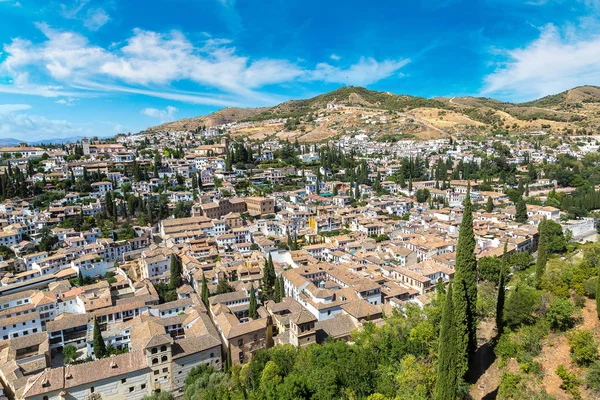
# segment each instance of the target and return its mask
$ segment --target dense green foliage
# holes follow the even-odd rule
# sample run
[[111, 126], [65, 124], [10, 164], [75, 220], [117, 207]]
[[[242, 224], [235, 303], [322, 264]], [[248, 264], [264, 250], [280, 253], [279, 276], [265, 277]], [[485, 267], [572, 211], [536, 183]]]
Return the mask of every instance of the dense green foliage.
[[477, 347], [476, 330], [477, 323], [476, 319], [477, 309], [477, 262], [475, 254], [475, 242], [473, 230], [473, 223], [470, 191], [468, 191], [465, 203], [456, 252], [456, 266], [453, 297], [455, 317], [457, 345], [457, 368], [459, 377], [465, 377]]
[[203, 366], [194, 368], [186, 380], [184, 399], [188, 400], [255, 399], [291, 400], [296, 399], [335, 399], [348, 398], [365, 399], [369, 396], [378, 393], [383, 398], [392, 398], [400, 400], [424, 400], [433, 398], [436, 372], [435, 363], [441, 313], [445, 296], [441, 291], [432, 304], [422, 310], [414, 304], [408, 304], [404, 313], [396, 313], [387, 317], [381, 327], [367, 323], [362, 331], [353, 333], [352, 346], [340, 341], [329, 341], [322, 345], [312, 345], [298, 349], [288, 345], [258, 351], [247, 365], [231, 367], [231, 372], [218, 372], [210, 367]]
[[[457, 398], [458, 386], [458, 380], [456, 364], [457, 360], [456, 333], [456, 329], [454, 319], [453, 301], [445, 301], [440, 327], [440, 335], [438, 345], [438, 361], [435, 391], [435, 400], [454, 400]], [[447, 298], [452, 299], [452, 285], [448, 286]]]

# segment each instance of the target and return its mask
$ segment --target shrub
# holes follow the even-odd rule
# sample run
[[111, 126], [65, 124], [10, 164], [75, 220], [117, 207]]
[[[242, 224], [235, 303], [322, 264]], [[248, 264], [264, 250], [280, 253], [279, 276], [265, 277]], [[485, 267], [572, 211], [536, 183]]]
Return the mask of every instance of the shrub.
[[573, 326], [574, 319], [573, 318], [574, 311], [574, 307], [572, 303], [568, 300], [564, 299], [555, 299], [551, 304], [547, 314], [546, 315], [552, 329], [560, 331], [565, 331]]
[[595, 339], [593, 334], [587, 330], [572, 331], [568, 336], [572, 360], [579, 366], [587, 366], [598, 360], [598, 344]]
[[586, 379], [586, 383], [589, 388], [593, 390], [596, 394], [600, 394], [600, 362], [596, 362], [590, 366]]
[[501, 377], [501, 381], [498, 392], [498, 397], [506, 399], [514, 399], [520, 397], [520, 393], [519, 386], [523, 379], [521, 375], [517, 374], [513, 374], [505, 372]]
[[576, 377], [574, 373], [568, 372], [564, 365], [560, 364], [555, 372], [560, 377], [562, 381], [561, 388], [569, 394], [575, 399], [581, 399], [581, 395], [578, 388], [581, 384], [581, 381]]
[[585, 296], [578, 294], [574, 294], [573, 299], [576, 307], [580, 308], [580, 309], [584, 307], [585, 305], [586, 300]]
[[597, 277], [591, 277], [584, 282], [584, 290], [585, 296], [586, 296], [591, 299], [595, 299], [596, 283]]

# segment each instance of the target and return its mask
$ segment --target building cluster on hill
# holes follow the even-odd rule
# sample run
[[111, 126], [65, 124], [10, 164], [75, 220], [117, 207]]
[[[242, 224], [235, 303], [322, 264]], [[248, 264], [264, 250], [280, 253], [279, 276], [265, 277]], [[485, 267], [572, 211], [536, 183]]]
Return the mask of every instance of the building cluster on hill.
[[[360, 136], [347, 136], [322, 146], [267, 140], [260, 143], [230, 143], [210, 130], [199, 133], [187, 132], [121, 136], [109, 143], [85, 140], [80, 144], [44, 149], [25, 146], [3, 149], [0, 219], [0, 380], [7, 396], [17, 399], [138, 399], [159, 391], [179, 393], [191, 368], [205, 363], [218, 370], [248, 362], [258, 350], [281, 344], [305, 346], [333, 339], [346, 340], [367, 322], [377, 324], [407, 303], [428, 304], [432, 290], [454, 279], [457, 245], [465, 199], [474, 203], [473, 222], [476, 258], [500, 256], [506, 243], [507, 254], [535, 253], [538, 243], [538, 224], [549, 219], [579, 239], [596, 232], [594, 218], [572, 218], [553, 202], [555, 195], [571, 188], [535, 172], [538, 166], [575, 151], [563, 146], [551, 153], [527, 143], [505, 150], [501, 163], [517, 175], [477, 178], [476, 174], [499, 149], [496, 143], [442, 140], [385, 143]], [[526, 201], [526, 197], [536, 197], [541, 202]]]

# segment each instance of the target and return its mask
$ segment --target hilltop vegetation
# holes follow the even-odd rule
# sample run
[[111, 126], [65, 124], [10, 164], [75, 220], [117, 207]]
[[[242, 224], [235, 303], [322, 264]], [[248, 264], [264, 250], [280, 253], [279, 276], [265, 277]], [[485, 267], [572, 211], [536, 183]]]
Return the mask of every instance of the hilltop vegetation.
[[[281, 139], [297, 139], [307, 142], [324, 140], [341, 135], [355, 134], [361, 132], [370, 135], [400, 135], [407, 134], [423, 139], [459, 134], [474, 135], [507, 135], [543, 131], [560, 135], [587, 134], [596, 134], [600, 132], [600, 88], [592, 86], [583, 86], [526, 103], [510, 103], [482, 97], [427, 98], [374, 91], [361, 87], [345, 87], [308, 99], [288, 101], [269, 108], [227, 108], [203, 117], [189, 118], [149, 128], [149, 131], [196, 131], [203, 128], [235, 123], [230, 129], [233, 136], [247, 136], [253, 139], [262, 139], [273, 135]], [[386, 115], [397, 116], [385, 119]]]

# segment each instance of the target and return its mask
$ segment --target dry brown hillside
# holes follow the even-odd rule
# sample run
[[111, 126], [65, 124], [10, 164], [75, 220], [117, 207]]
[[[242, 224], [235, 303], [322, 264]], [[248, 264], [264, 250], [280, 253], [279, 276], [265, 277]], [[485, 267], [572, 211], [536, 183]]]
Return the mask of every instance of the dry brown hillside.
[[211, 127], [234, 123], [227, 129], [232, 136], [241, 136], [257, 139], [272, 137], [286, 138], [309, 142], [318, 142], [342, 135], [367, 134], [373, 138], [385, 141], [407, 138], [427, 139], [459, 134], [474, 135], [501, 134], [519, 134], [542, 131], [562, 135], [600, 133], [600, 88], [593, 86], [583, 86], [526, 103], [509, 103], [487, 98], [467, 97], [437, 98], [433, 99], [373, 91], [360, 87], [346, 87], [309, 99], [288, 101], [269, 108], [227, 108], [206, 116], [179, 120], [147, 129], [151, 131], [193, 131], [205, 126]]

